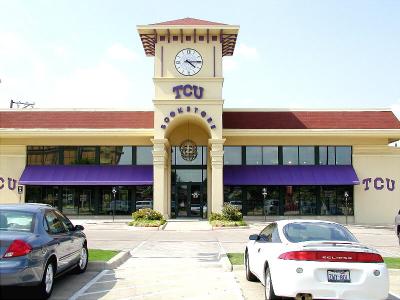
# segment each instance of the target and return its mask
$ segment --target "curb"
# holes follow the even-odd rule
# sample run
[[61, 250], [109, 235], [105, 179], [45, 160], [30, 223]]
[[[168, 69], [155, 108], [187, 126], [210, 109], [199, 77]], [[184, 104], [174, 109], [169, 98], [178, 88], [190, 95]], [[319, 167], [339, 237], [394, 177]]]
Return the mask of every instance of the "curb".
[[227, 272], [231, 272], [233, 271], [233, 267], [227, 255], [227, 253], [224, 248], [221, 244], [222, 243], [218, 242], [219, 248], [220, 246], [220, 251], [218, 257], [218, 259], [222, 265], [223, 270]]
[[212, 226], [212, 230], [220, 230], [237, 229], [248, 229], [251, 227], [248, 225], [244, 225], [246, 226]]
[[87, 269], [88, 271], [101, 272], [99, 271], [114, 269], [118, 267], [126, 261], [131, 257], [131, 255], [129, 251], [121, 251], [107, 262], [103, 262], [99, 261], [89, 262], [88, 265]]
[[158, 229], [159, 230], [164, 230], [168, 223], [168, 222], [167, 220], [164, 224], [159, 226]]

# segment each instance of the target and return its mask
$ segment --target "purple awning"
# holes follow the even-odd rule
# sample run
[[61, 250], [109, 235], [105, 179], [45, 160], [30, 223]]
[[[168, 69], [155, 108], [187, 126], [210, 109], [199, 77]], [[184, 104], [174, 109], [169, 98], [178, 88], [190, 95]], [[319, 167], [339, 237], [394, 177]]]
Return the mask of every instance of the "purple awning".
[[149, 185], [153, 184], [153, 166], [134, 166], [128, 165], [124, 166], [86, 165], [71, 165], [66, 166], [60, 165], [54, 166], [27, 166], [24, 171], [20, 179], [20, 184], [29, 185], [113, 185]]
[[283, 166], [224, 166], [224, 185], [355, 185], [359, 184], [359, 180], [352, 166]]

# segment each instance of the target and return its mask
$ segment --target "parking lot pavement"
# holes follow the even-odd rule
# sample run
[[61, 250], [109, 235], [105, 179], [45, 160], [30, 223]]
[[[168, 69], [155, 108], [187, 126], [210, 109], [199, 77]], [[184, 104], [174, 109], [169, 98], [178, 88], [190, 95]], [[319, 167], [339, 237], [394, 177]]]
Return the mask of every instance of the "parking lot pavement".
[[160, 240], [144, 241], [131, 252], [132, 258], [115, 270], [103, 271], [74, 295], [69, 300], [114, 299], [224, 299], [243, 299], [240, 290], [233, 273], [224, 271], [219, 260], [221, 247], [217, 241], [176, 241], [169, 239], [167, 240]]

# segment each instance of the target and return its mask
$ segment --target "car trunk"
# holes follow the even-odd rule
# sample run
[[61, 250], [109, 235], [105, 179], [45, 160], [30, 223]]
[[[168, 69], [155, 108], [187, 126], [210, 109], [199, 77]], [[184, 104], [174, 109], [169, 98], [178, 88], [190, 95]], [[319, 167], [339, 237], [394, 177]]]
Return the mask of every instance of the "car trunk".
[[9, 231], [5, 231], [1, 230], [0, 233], [0, 260], [4, 258], [3, 257], [6, 251], [10, 245], [14, 240], [22, 240], [29, 243], [29, 240], [32, 238], [34, 234], [30, 232]]

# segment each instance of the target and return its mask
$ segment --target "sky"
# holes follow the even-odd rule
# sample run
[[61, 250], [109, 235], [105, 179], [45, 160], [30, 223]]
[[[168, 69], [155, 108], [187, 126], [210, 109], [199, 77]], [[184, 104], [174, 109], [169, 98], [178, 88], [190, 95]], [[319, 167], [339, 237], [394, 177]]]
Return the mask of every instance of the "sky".
[[392, 108], [400, 118], [400, 0], [320, 0], [200, 1], [66, 0], [0, 0], [0, 108], [8, 108], [10, 100], [35, 102], [35, 108], [113, 108], [152, 109], [152, 101], [154, 94], [153, 77], [153, 59], [145, 55], [135, 26], [188, 17], [197, 18], [241, 26], [234, 56], [224, 58], [224, 90], [225, 107], [276, 108]]

